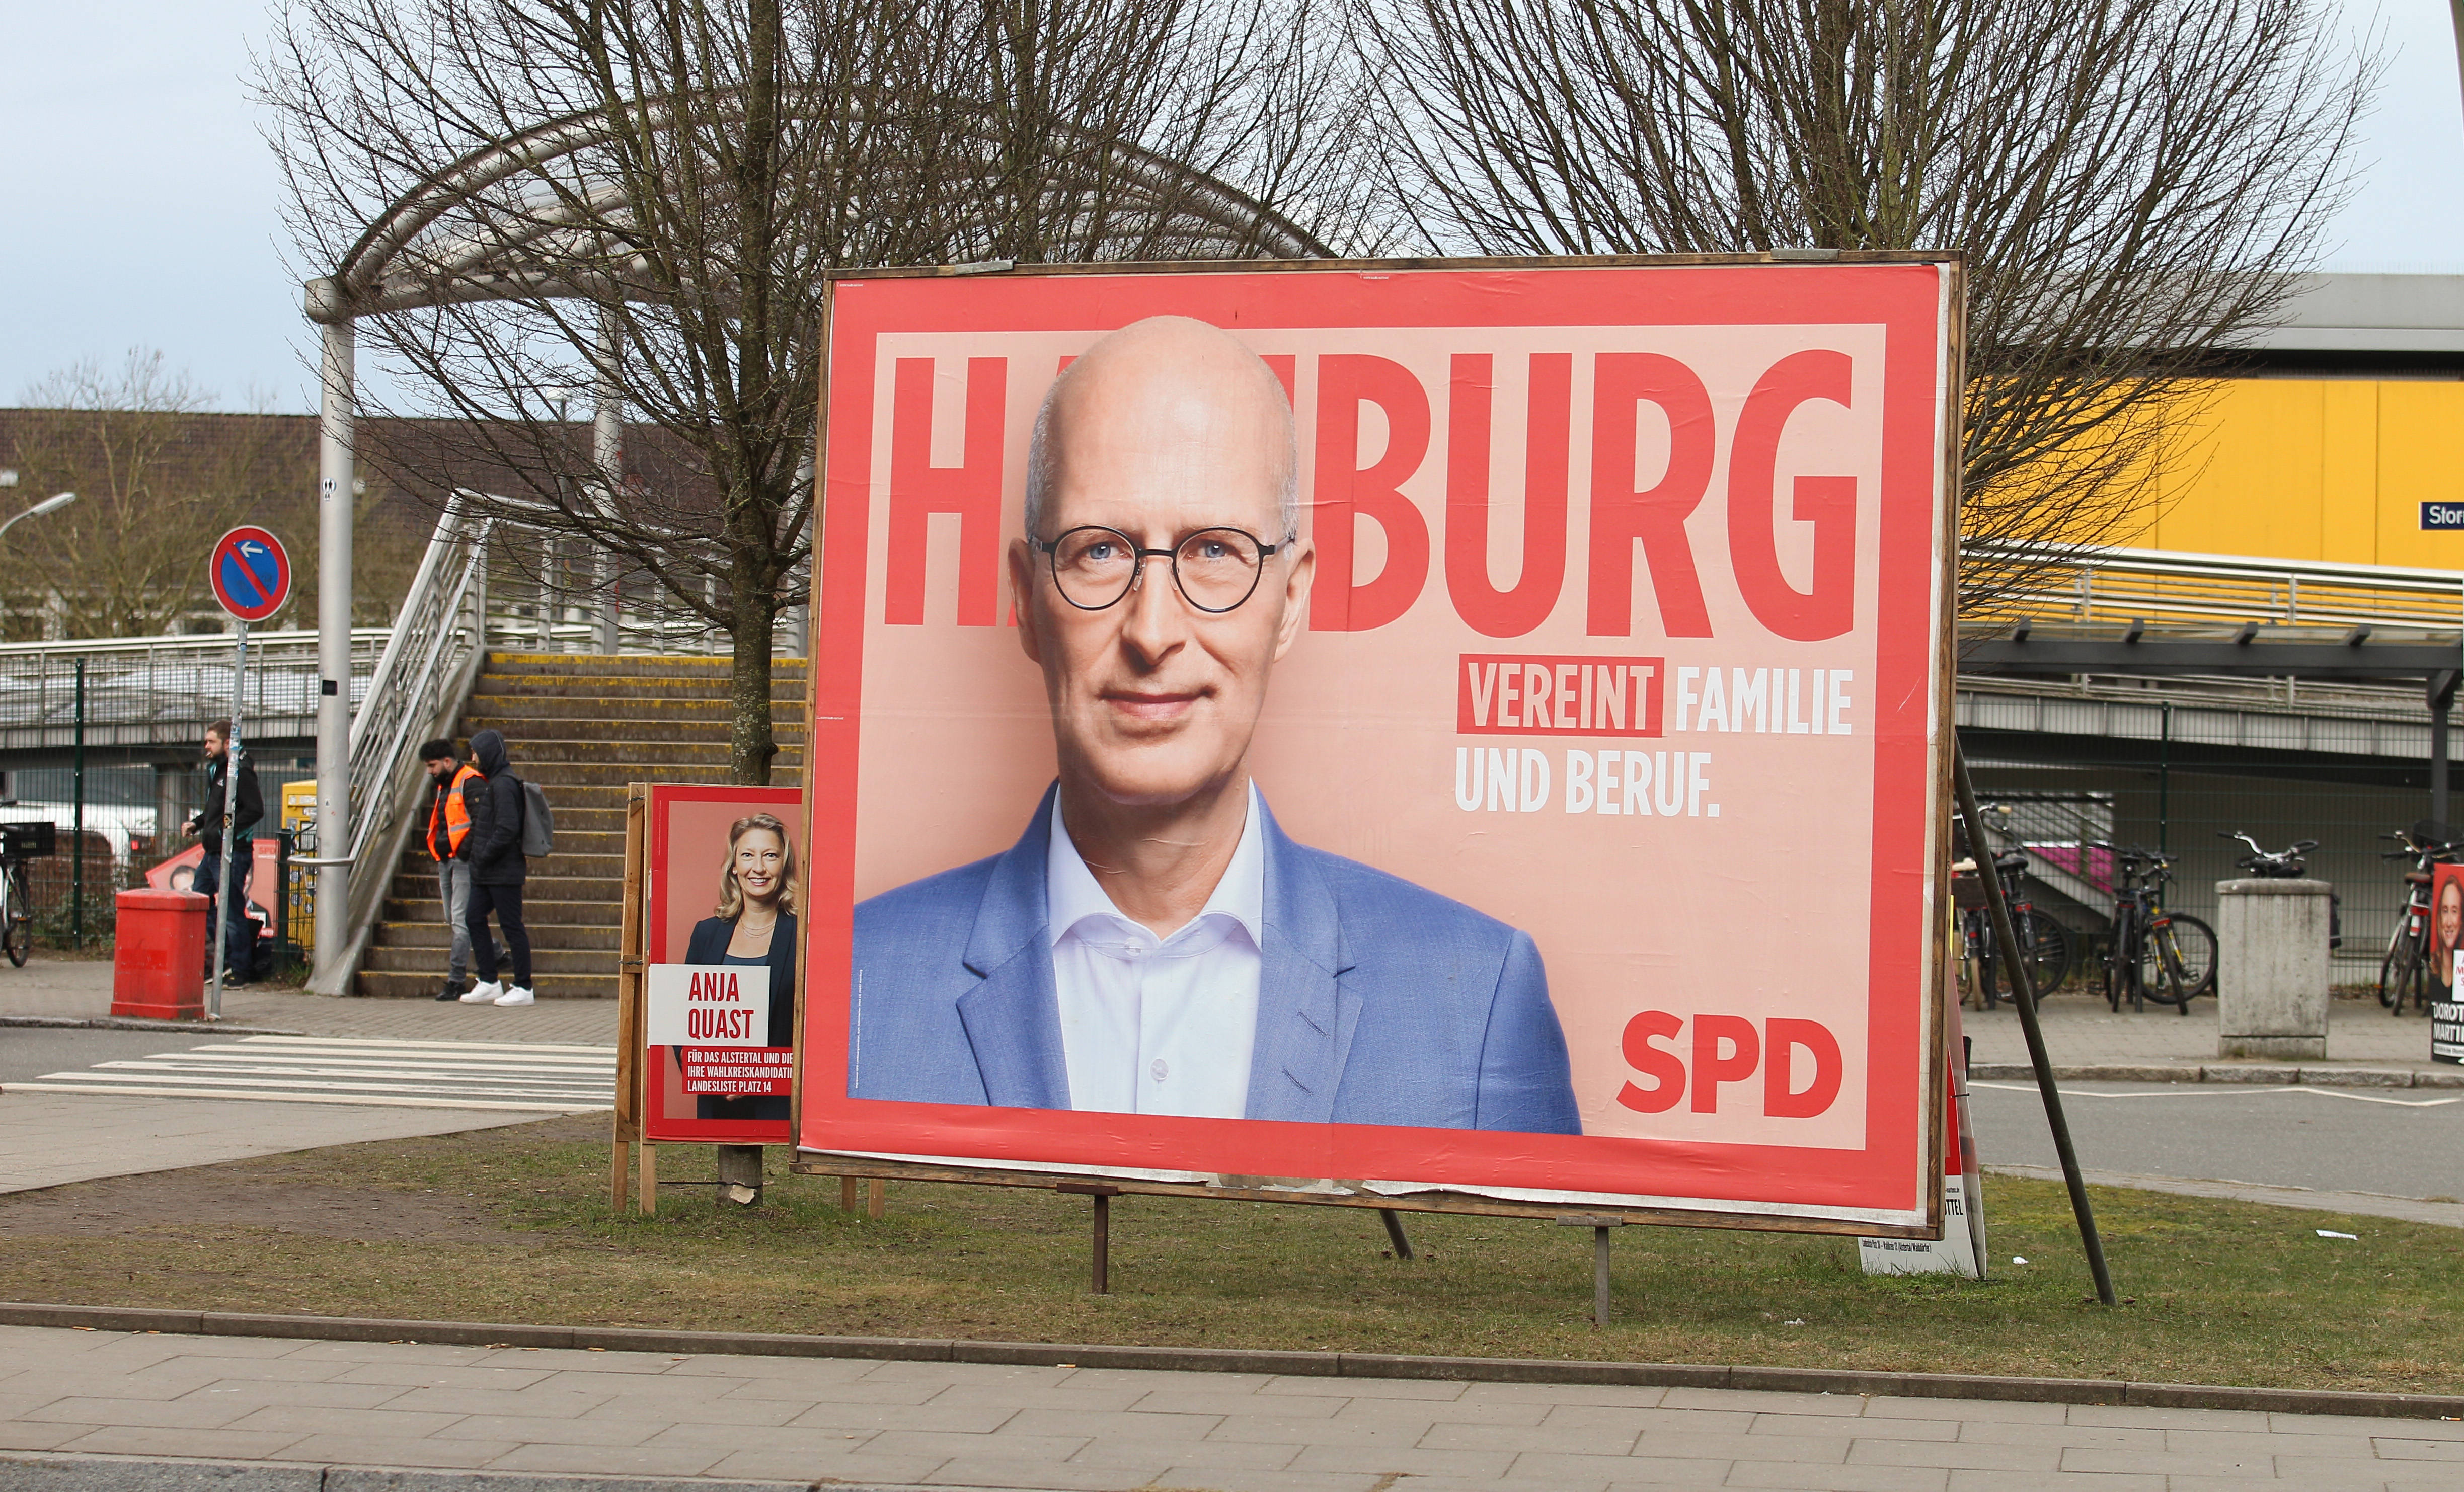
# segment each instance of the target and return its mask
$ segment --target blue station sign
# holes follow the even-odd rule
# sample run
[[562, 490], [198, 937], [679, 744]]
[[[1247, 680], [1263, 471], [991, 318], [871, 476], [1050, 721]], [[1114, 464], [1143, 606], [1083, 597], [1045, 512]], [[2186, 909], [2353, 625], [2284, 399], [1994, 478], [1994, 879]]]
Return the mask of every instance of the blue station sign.
[[2464, 530], [2464, 502], [2422, 501], [2420, 505], [2420, 527], [2421, 531]]

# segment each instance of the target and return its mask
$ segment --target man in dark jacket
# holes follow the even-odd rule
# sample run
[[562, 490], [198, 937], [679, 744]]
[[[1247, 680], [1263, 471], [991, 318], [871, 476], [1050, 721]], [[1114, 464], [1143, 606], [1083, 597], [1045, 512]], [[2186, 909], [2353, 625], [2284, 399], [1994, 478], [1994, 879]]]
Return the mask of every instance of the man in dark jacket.
[[[531, 944], [522, 918], [521, 900], [527, 867], [523, 852], [524, 799], [522, 783], [511, 773], [501, 734], [488, 729], [472, 738], [472, 761], [484, 777], [465, 781], [461, 789], [470, 827], [455, 854], [471, 867], [466, 925], [474, 955], [474, 971], [489, 971], [490, 976], [460, 997], [460, 1002], [516, 1007], [533, 1005]], [[486, 925], [489, 911], [494, 911], [512, 957], [513, 976], [510, 985], [495, 980], [496, 951]]]
[[[247, 892], [253, 859], [253, 830], [263, 819], [263, 799], [253, 767], [244, 757], [239, 761], [235, 805], [231, 805], [231, 915], [224, 931], [225, 986], [247, 983], [253, 960], [254, 926], [246, 915]], [[193, 874], [191, 889], [209, 897], [208, 928], [214, 927], [215, 899], [220, 893], [225, 845], [223, 820], [231, 761], [229, 747], [231, 722], [227, 717], [209, 724], [203, 738], [207, 787], [206, 804], [184, 824], [185, 831], [198, 838], [204, 853]]]

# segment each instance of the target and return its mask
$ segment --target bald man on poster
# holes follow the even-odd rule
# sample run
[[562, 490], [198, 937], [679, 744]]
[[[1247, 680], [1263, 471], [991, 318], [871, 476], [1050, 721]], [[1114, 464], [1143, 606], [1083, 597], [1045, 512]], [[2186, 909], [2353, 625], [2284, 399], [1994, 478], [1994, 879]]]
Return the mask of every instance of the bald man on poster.
[[1058, 778], [1009, 851], [875, 896], [854, 908], [848, 1093], [857, 1098], [1191, 1116], [1579, 1133], [1566, 1046], [1535, 945], [1525, 933], [1399, 878], [1292, 842], [1278, 826], [1248, 774], [1248, 755], [1273, 668], [1299, 637], [1315, 555], [1298, 534], [1296, 433], [1284, 389], [1258, 356], [1206, 322], [1161, 316], [1111, 333], [1062, 373], [1039, 411], [1030, 456], [1023, 532], [1007, 552], [1023, 649], [1043, 671], [1057, 747]]

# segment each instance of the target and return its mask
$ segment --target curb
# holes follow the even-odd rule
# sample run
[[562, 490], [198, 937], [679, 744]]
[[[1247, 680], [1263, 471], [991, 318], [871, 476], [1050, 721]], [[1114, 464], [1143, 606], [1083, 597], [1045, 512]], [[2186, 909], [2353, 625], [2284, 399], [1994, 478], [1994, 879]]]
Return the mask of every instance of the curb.
[[2394, 1418], [2464, 1418], [2464, 1396], [1830, 1369], [1449, 1357], [1346, 1352], [858, 1337], [299, 1316], [0, 1302], [0, 1325], [162, 1333], [695, 1354], [817, 1357], [1032, 1366], [1540, 1384], [1700, 1388], [1902, 1397], [2229, 1410]]
[[[2296, 1065], [2155, 1064], [2056, 1065], [2053, 1075], [2060, 1082], [2194, 1083], [2387, 1088], [2464, 1088], [2464, 1067], [2449, 1071], [2420, 1071], [2409, 1068], [2357, 1067], [2303, 1067]], [[1972, 1064], [1967, 1074], [1972, 1080], [2034, 1081], [2035, 1069], [2027, 1064]]]
[[301, 1029], [199, 1020], [180, 1020], [113, 1017], [0, 1016], [0, 1027], [85, 1028], [224, 1035], [257, 1035], [306, 1036], [311, 1034]]

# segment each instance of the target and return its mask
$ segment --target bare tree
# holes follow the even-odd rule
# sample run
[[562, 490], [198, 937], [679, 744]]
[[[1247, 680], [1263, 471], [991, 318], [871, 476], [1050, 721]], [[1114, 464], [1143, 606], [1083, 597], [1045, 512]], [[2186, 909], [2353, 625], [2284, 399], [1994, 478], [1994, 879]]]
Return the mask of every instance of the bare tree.
[[[766, 782], [772, 755], [770, 641], [777, 613], [808, 598], [813, 504], [809, 469], [820, 373], [817, 311], [827, 274], [847, 267], [1010, 259], [1222, 256], [1257, 253], [1267, 202], [1219, 190], [1187, 166], [1234, 174], [1278, 202], [1309, 183], [1311, 223], [1356, 230], [1364, 194], [1339, 190], [1360, 112], [1333, 101], [1342, 77], [1297, 0], [294, 0], [259, 70], [293, 196], [295, 232], [305, 266], [324, 274], [367, 253], [398, 203], [426, 196], [443, 210], [393, 261], [384, 282], [350, 286], [370, 307], [432, 301], [360, 322], [430, 420], [409, 485], [449, 488], [455, 466], [514, 474], [510, 517], [581, 538], [656, 587], [657, 603], [728, 631], [734, 649], [733, 776]], [[614, 463], [548, 409], [576, 386], [612, 389], [627, 419], [627, 455]], [[515, 163], [507, 172], [471, 170], [483, 158]]]
[[254, 520], [296, 532], [314, 496], [296, 470], [297, 450], [277, 422], [261, 416], [205, 413], [211, 398], [185, 373], [167, 369], [161, 352], [132, 348], [116, 367], [90, 360], [55, 372], [25, 389], [24, 407], [6, 418], [8, 457], [29, 493], [77, 492], [77, 502], [59, 513], [14, 528], [0, 551], [0, 596], [11, 638], [150, 636], [220, 625], [208, 589], [207, 570], [213, 540], [236, 523]]
[[2318, 0], [2088, 0], [2056, 6], [1946, 0], [1356, 0], [1367, 72], [1380, 81], [1391, 121], [1393, 193], [1434, 248], [1508, 253], [1768, 252], [1788, 249], [1965, 251], [1969, 274], [1962, 605], [1986, 616], [2039, 563], [2107, 537], [2142, 509], [2151, 464], [2256, 333], [2277, 321], [2345, 186], [2356, 121], [2366, 105], [2377, 64], [2339, 50]]

